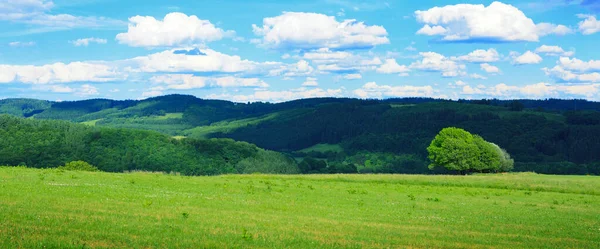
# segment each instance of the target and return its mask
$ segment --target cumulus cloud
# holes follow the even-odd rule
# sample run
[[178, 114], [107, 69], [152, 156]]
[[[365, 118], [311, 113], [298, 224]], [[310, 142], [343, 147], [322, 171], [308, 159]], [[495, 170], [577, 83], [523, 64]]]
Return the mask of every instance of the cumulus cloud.
[[577, 15], [581, 18], [584, 18], [584, 20], [578, 23], [578, 28], [581, 33], [585, 35], [590, 35], [595, 33], [600, 32], [600, 21], [595, 18], [597, 17], [590, 15]]
[[433, 87], [429, 86], [413, 86], [405, 85], [397, 86], [383, 85], [379, 85], [374, 82], [368, 82], [360, 88], [353, 91], [355, 95], [361, 98], [375, 98], [398, 97], [433, 97], [435, 93]]
[[409, 72], [410, 70], [407, 66], [403, 65], [399, 65], [395, 59], [386, 59], [384, 64], [381, 65], [376, 71], [380, 73], [389, 74], [405, 74]]
[[91, 37], [89, 38], [83, 38], [72, 41], [69, 42], [76, 46], [88, 46], [90, 43], [105, 44], [107, 43], [107, 40], [105, 39]]
[[122, 61], [124, 63], [131, 64], [130, 70], [137, 72], [178, 72], [231, 73], [256, 71], [262, 66], [270, 63], [260, 63], [248, 60], [244, 60], [238, 56], [225, 54], [209, 49], [204, 49], [178, 50], [173, 49], [138, 57]]
[[530, 51], [526, 51], [525, 53], [521, 55], [513, 54], [514, 55], [513, 60], [513, 64], [517, 65], [534, 64], [538, 64], [543, 61], [542, 57], [535, 53]]
[[103, 64], [97, 64], [86, 62], [73, 62], [68, 64], [60, 63], [49, 64], [40, 66], [28, 65], [0, 65], [0, 83], [18, 82], [36, 84], [66, 83], [77, 82], [108, 82], [123, 79], [127, 76], [119, 72], [116, 68]]
[[306, 80], [302, 85], [302, 86], [307, 87], [314, 87], [318, 86], [318, 83], [316, 78], [309, 77], [308, 76]]
[[566, 51], [562, 48], [560, 46], [556, 46], [542, 45], [535, 50], [535, 53], [539, 53], [544, 54], [550, 56], [565, 56], [569, 57], [574, 55], [575, 52], [571, 51]]
[[482, 70], [488, 73], [499, 73], [500, 71], [500, 69], [498, 67], [491, 65], [487, 63], [484, 63], [480, 64], [481, 71]]
[[555, 79], [560, 82], [600, 82], [600, 73], [595, 72], [591, 73], [571, 72], [573, 71], [566, 70], [558, 65], [552, 68], [542, 68], [546, 75], [551, 77]]
[[152, 77], [150, 81], [156, 84], [164, 84], [164, 87], [153, 88], [152, 90], [165, 90], [170, 89], [181, 90], [185, 90], [209, 87], [218, 87], [222, 88], [237, 87], [252, 87], [265, 88], [269, 86], [267, 83], [260, 79], [256, 78], [242, 78], [230, 76], [220, 77], [206, 77], [196, 76], [189, 74], [166, 74]]
[[591, 60], [586, 62], [576, 58], [562, 57], [561, 56], [558, 62], [558, 65], [568, 70], [578, 71], [583, 72], [596, 71], [600, 72], [600, 60]]
[[521, 86], [512, 86], [504, 84], [499, 84], [486, 90], [486, 92], [495, 97], [506, 98], [516, 98], [514, 97], [543, 99], [544, 98], [554, 98], [567, 96], [575, 98], [582, 98], [582, 97], [596, 99], [600, 89], [600, 84], [564, 84], [558, 85], [541, 82], [539, 83]]
[[558, 25], [547, 23], [535, 24], [533, 20], [529, 18], [520, 10], [514, 6], [498, 2], [493, 2], [487, 7], [482, 4], [477, 5], [471, 4], [465, 4], [449, 5], [441, 7], [435, 7], [428, 10], [415, 12], [416, 19], [425, 25], [416, 34], [420, 34], [434, 36], [442, 36], [442, 40], [450, 42], [487, 42], [494, 41], [507, 42], [530, 41], [538, 41], [540, 36], [552, 34], [562, 35], [572, 32], [569, 28], [563, 25]]
[[453, 60], [466, 61], [475, 63], [490, 62], [494, 62], [499, 60], [500, 59], [500, 55], [495, 49], [491, 48], [487, 50], [478, 49], [466, 55], [456, 57], [452, 57]]
[[375, 25], [370, 26], [362, 22], [352, 19], [350, 19], [338, 22], [335, 17], [316, 13], [292, 12], [286, 12], [275, 17], [264, 18], [262, 26], [253, 24], [253, 32], [262, 38], [256, 42], [264, 46], [277, 49], [309, 49], [309, 50], [323, 48], [348, 49], [369, 48], [383, 44], [388, 44], [387, 32], [384, 27]]
[[484, 93], [484, 91], [482, 89], [478, 88], [474, 88], [468, 85], [464, 85], [462, 89], [462, 94], [471, 95], [479, 95]]
[[338, 97], [343, 96], [343, 88], [336, 89], [306, 88], [300, 88], [282, 91], [257, 90], [253, 94], [245, 95], [217, 94], [212, 94], [205, 96], [205, 98], [212, 99], [225, 99], [237, 102], [280, 102], [293, 100], [305, 98], [328, 97]]
[[420, 60], [412, 63], [410, 66], [411, 69], [415, 69], [423, 71], [437, 72], [441, 72], [443, 77], [454, 77], [463, 75], [467, 74], [463, 71], [466, 69], [466, 66], [458, 63], [448, 58], [443, 55], [433, 52], [422, 52], [418, 54], [423, 58]]
[[217, 27], [209, 21], [200, 19], [194, 15], [188, 16], [184, 13], [174, 12], [166, 15], [162, 20], [158, 20], [150, 16], [136, 16], [129, 18], [128, 32], [119, 34], [115, 37], [119, 43], [135, 47], [146, 47], [175, 46], [186, 45], [216, 41], [235, 34], [233, 31], [225, 31]]

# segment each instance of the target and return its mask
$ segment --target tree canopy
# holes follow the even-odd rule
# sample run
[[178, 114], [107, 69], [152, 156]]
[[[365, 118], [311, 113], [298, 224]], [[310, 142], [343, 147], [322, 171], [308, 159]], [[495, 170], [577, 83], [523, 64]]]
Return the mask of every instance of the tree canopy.
[[431, 163], [428, 168], [434, 169], [440, 166], [452, 171], [465, 172], [491, 172], [508, 171], [512, 169], [513, 162], [508, 153], [496, 145], [488, 142], [478, 135], [474, 135], [462, 129], [453, 127], [441, 129], [439, 134], [435, 137], [427, 149]]

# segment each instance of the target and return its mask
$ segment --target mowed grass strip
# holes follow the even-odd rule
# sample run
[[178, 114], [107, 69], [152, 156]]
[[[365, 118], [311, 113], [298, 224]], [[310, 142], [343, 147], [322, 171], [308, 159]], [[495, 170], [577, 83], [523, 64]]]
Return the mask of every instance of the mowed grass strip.
[[517, 174], [453, 176], [377, 175], [321, 175], [299, 176], [259, 175], [231, 175], [211, 177], [190, 177], [141, 172], [124, 174], [79, 172], [0, 167], [0, 244], [2, 248], [325, 248], [600, 248], [600, 178], [591, 176], [550, 176], [531, 174]]

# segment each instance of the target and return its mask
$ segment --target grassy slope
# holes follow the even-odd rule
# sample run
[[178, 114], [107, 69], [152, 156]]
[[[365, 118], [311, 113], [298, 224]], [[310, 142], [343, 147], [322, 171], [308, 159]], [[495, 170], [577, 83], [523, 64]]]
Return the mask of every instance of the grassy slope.
[[0, 246], [29, 248], [80, 248], [84, 245], [94, 248], [298, 248], [375, 248], [396, 247], [429, 248], [453, 247], [458, 248], [596, 248], [600, 247], [600, 178], [588, 176], [549, 176], [526, 174], [459, 176], [354, 175], [274, 176], [257, 175], [205, 177], [185, 177], [146, 173], [120, 174], [73, 172], [0, 167]]

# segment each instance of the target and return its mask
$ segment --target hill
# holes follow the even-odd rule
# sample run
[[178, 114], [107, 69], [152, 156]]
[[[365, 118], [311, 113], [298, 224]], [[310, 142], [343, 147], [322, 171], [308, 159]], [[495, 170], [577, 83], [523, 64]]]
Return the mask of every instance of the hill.
[[38, 168], [55, 168], [68, 162], [82, 160], [97, 166], [101, 171], [117, 172], [141, 170], [150, 171], [175, 172], [187, 175], [209, 175], [233, 173], [299, 173], [298, 167], [293, 159], [276, 152], [264, 150], [245, 142], [236, 142], [229, 139], [177, 139], [157, 132], [114, 128], [94, 127], [62, 121], [25, 119], [6, 115], [0, 115], [0, 165], [21, 165]]
[[36, 119], [60, 119], [92, 126], [152, 130], [173, 136], [195, 138], [229, 138], [254, 144], [259, 147], [286, 153], [300, 161], [304, 158], [316, 159], [309, 162], [327, 161], [327, 168], [319, 167], [312, 172], [406, 173], [428, 173], [425, 147], [442, 128], [452, 126], [462, 128], [479, 135], [507, 150], [515, 158], [515, 171], [531, 171], [553, 174], [600, 174], [600, 123], [600, 103], [581, 100], [521, 100], [513, 101], [491, 100], [466, 100], [452, 101], [423, 98], [413, 98], [378, 100], [364, 100], [341, 98], [306, 99], [274, 104], [270, 103], [238, 103], [216, 100], [205, 100], [185, 95], [170, 95], [136, 101], [132, 100], [120, 101], [100, 99], [70, 102], [52, 102], [35, 100], [9, 99], [0, 101], [0, 112]]
[[593, 176], [550, 176], [530, 174], [475, 175], [471, 176], [363, 175], [284, 176], [276, 175], [234, 175], [203, 177], [185, 177], [173, 175], [137, 172], [129, 174], [97, 173], [5, 167], [0, 167], [0, 244], [9, 248], [303, 248], [594, 248], [600, 247], [599, 220], [600, 180]]

